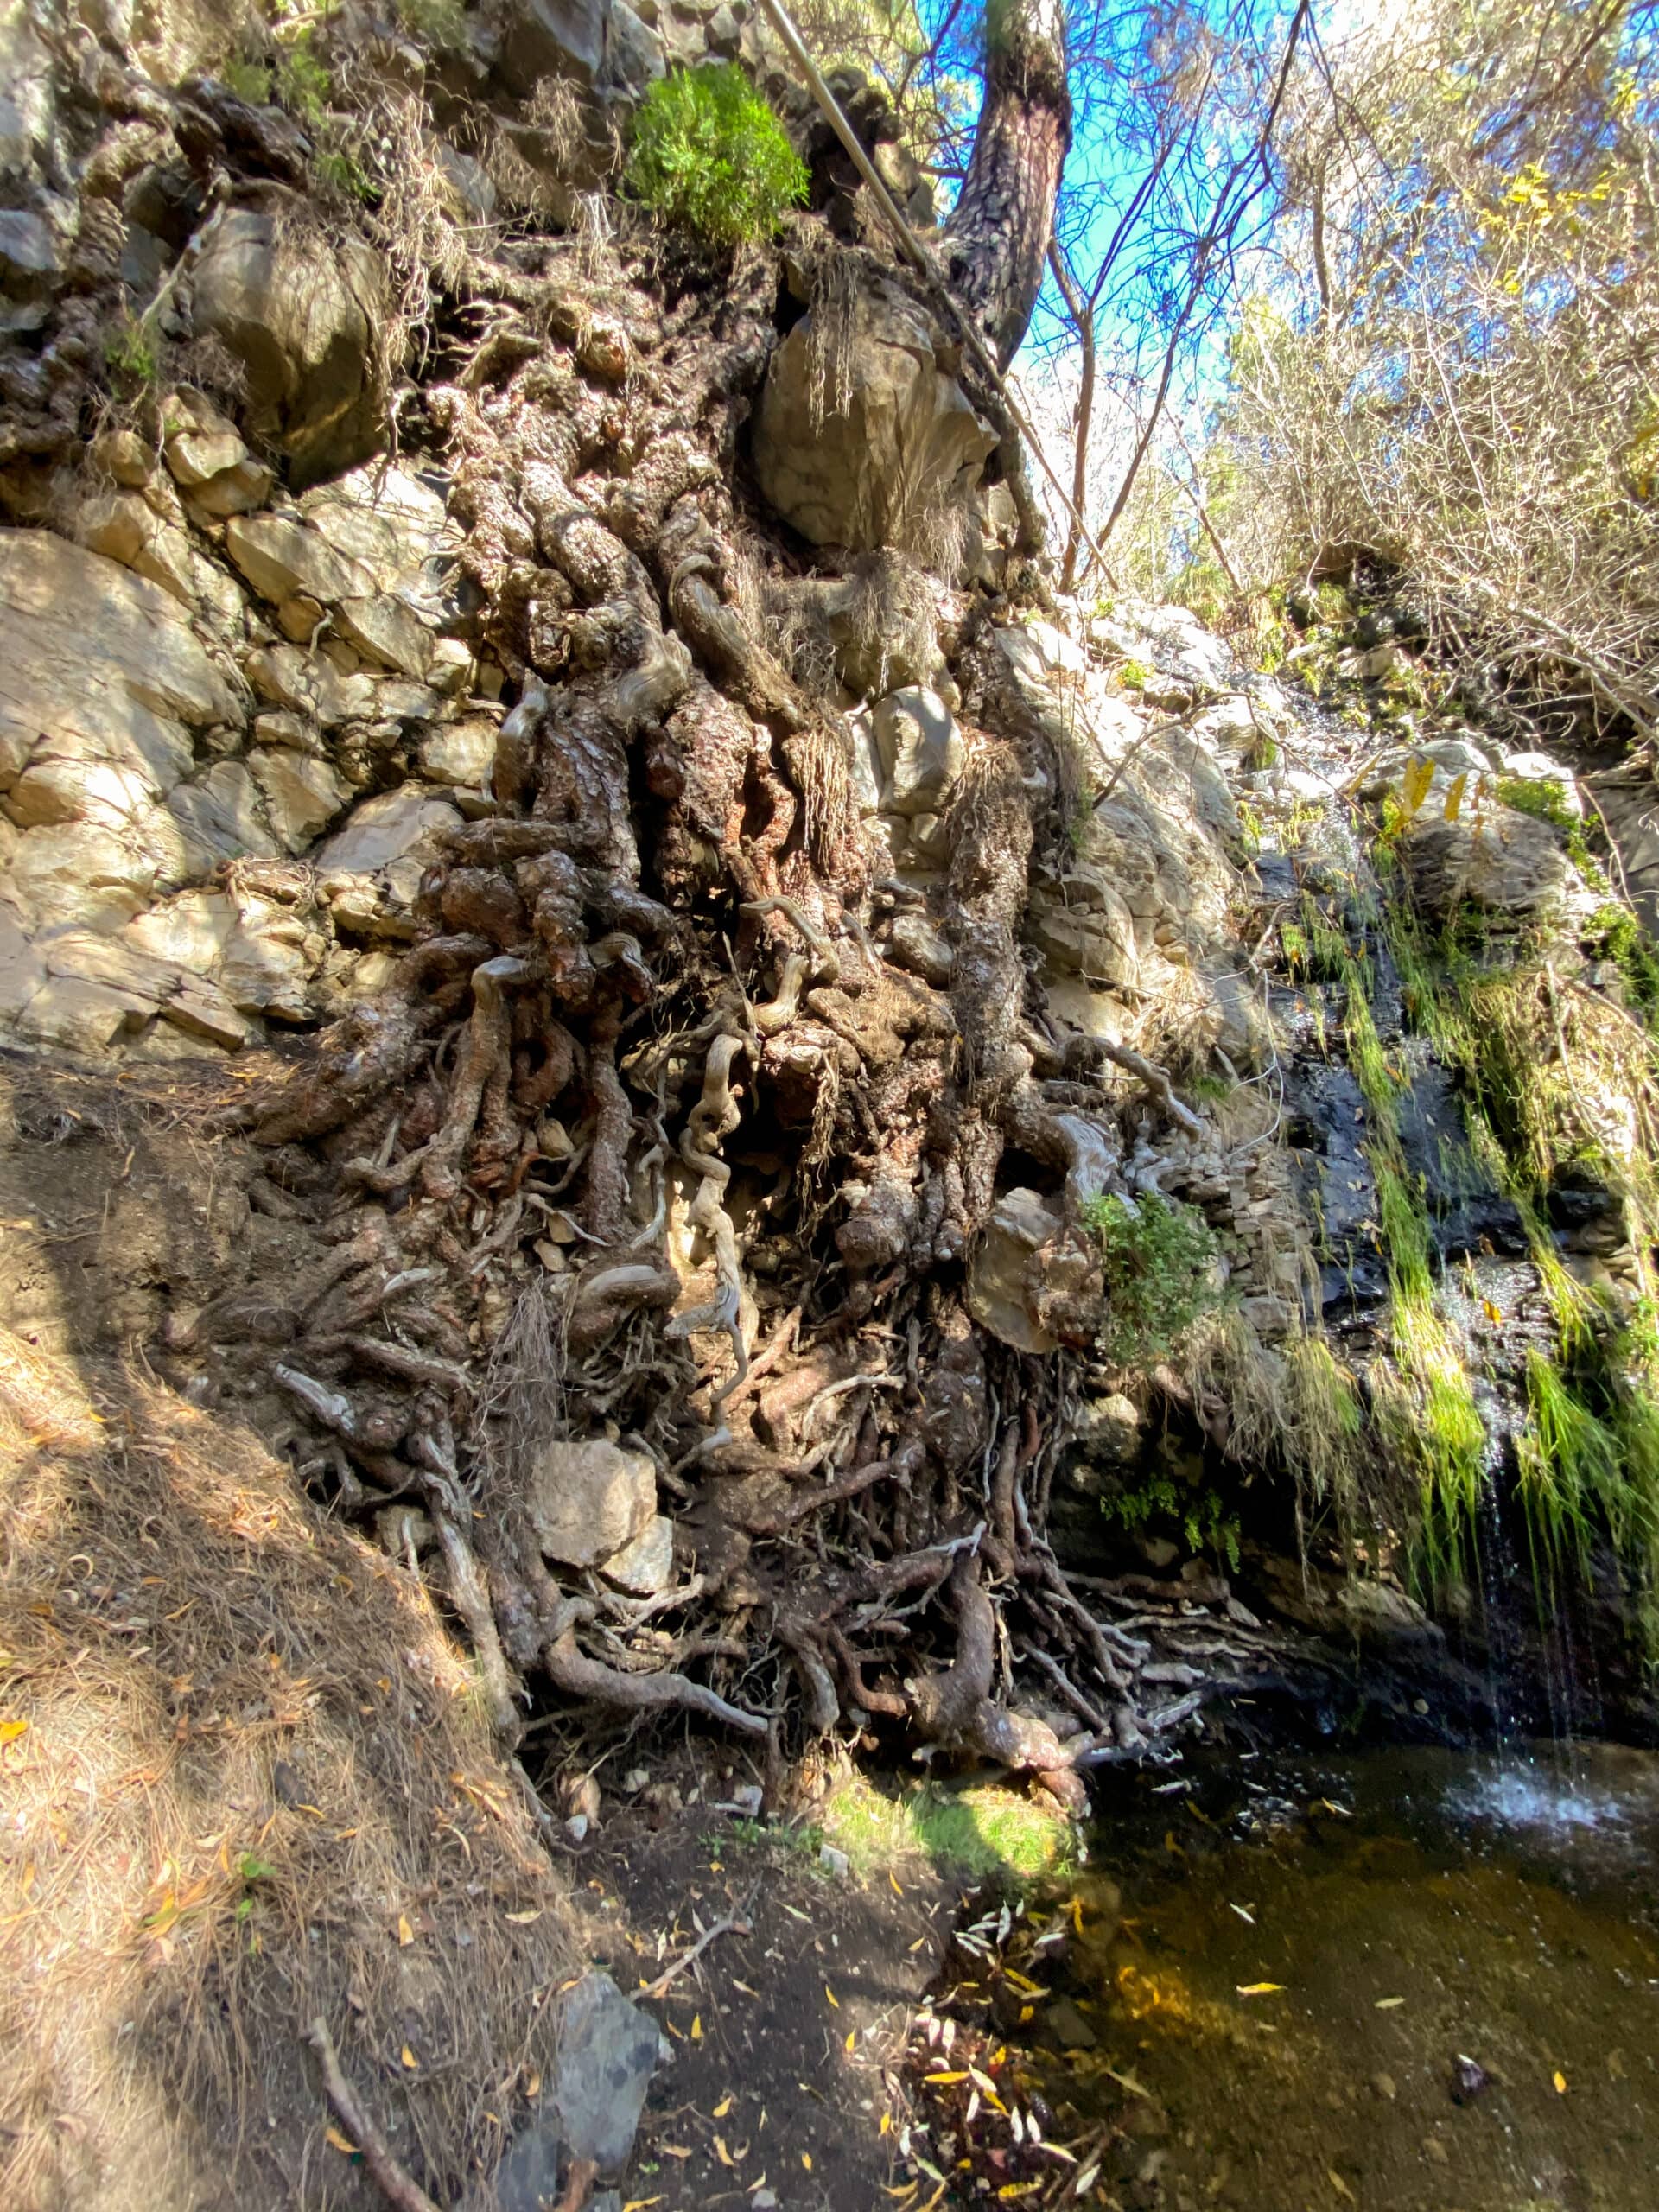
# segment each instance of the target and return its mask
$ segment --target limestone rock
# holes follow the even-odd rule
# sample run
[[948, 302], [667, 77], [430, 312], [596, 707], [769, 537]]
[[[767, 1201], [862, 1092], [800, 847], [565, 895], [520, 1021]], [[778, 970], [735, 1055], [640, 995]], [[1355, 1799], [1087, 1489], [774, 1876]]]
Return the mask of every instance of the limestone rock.
[[[240, 721], [240, 702], [192, 632], [176, 601], [165, 590], [97, 554], [43, 531], [0, 531], [0, 791], [10, 794], [9, 810], [19, 824], [70, 821], [80, 811], [79, 794], [107, 770], [109, 802], [124, 810], [141, 790], [148, 797], [165, 791], [189, 769], [193, 749], [185, 726]], [[26, 773], [35, 780], [21, 796], [16, 787]]]
[[[1459, 774], [1467, 778], [1471, 787], [1480, 778], [1492, 776], [1498, 757], [1471, 737], [1452, 735], [1391, 751], [1374, 763], [1359, 788], [1360, 796], [1375, 800], [1391, 791], [1397, 794], [1406, 776], [1416, 762], [1432, 766], [1441, 790]], [[1424, 805], [1439, 811], [1433, 791]]]
[[372, 580], [360, 564], [337, 551], [328, 540], [295, 513], [277, 510], [232, 518], [226, 524], [226, 546], [232, 560], [254, 589], [279, 607], [303, 594], [324, 605], [372, 594]]
[[431, 638], [415, 613], [397, 598], [389, 594], [377, 594], [364, 597], [340, 599], [335, 609], [338, 630], [366, 658], [416, 681], [424, 677], [431, 656]]
[[265, 814], [277, 839], [291, 855], [302, 853], [349, 801], [350, 790], [327, 761], [290, 749], [258, 747], [251, 753], [247, 765], [264, 798]]
[[155, 856], [133, 839], [93, 822], [77, 822], [33, 830], [21, 842], [12, 864], [11, 879], [16, 893], [41, 926], [82, 921], [99, 929], [118, 930], [149, 903], [157, 883], [158, 864]]
[[418, 759], [422, 775], [431, 782], [472, 790], [482, 789], [493, 767], [499, 737], [499, 724], [481, 715], [436, 728], [422, 742]]
[[461, 534], [448, 523], [444, 497], [408, 468], [378, 463], [354, 470], [308, 491], [299, 503], [303, 518], [334, 549], [367, 574], [370, 590], [388, 591], [408, 588], [410, 580], [433, 555], [452, 553], [460, 547]]
[[1043, 892], [1033, 895], [1030, 907], [1030, 935], [1058, 973], [1079, 976], [1092, 985], [1110, 988], [1135, 988], [1141, 979], [1135, 917], [1123, 899], [1101, 879], [1090, 887], [1090, 904], [1070, 904]]
[[16, 1020], [16, 1034], [23, 1040], [85, 1055], [100, 1056], [110, 1052], [124, 1033], [136, 1033], [154, 1010], [144, 1001], [95, 982], [49, 976], [32, 995]]
[[252, 1032], [216, 986], [138, 948], [124, 936], [111, 937], [83, 928], [54, 933], [43, 945], [48, 976], [95, 985], [122, 996], [139, 1021], [157, 1013], [175, 1027], [206, 1041], [232, 1051], [247, 1042]]
[[887, 936], [886, 955], [896, 965], [917, 976], [930, 985], [942, 988], [949, 982], [954, 966], [954, 956], [950, 946], [920, 909], [906, 909], [896, 918]]
[[310, 994], [313, 963], [308, 954], [307, 932], [301, 918], [275, 901], [247, 897], [239, 903], [237, 927], [226, 944], [219, 979], [222, 990], [238, 1012], [297, 1022], [309, 1020], [315, 1013]]
[[600, 1567], [606, 1578], [630, 1593], [645, 1596], [656, 1595], [669, 1586], [673, 1571], [673, 1523], [668, 1517], [657, 1513], [639, 1536]]
[[223, 760], [167, 794], [166, 809], [180, 827], [187, 856], [186, 875], [207, 876], [220, 861], [246, 857], [273, 858], [282, 850], [265, 821], [258, 789], [248, 768], [240, 761]]
[[52, 231], [41, 215], [22, 210], [0, 210], [0, 290], [14, 298], [29, 298], [50, 293], [60, 274], [60, 259]]
[[1043, 1354], [1058, 1349], [1058, 1340], [1037, 1322], [1032, 1311], [1032, 1261], [1039, 1249], [1059, 1234], [1064, 1224], [1038, 1192], [1016, 1187], [998, 1199], [969, 1262], [965, 1300], [971, 1316], [1014, 1350]]
[[120, 938], [140, 952], [206, 979], [216, 977], [238, 923], [237, 909], [227, 893], [194, 889], [179, 893], [138, 915], [120, 932]]
[[47, 979], [44, 957], [32, 945], [16, 919], [0, 906], [0, 1021], [13, 1021], [21, 1014]]
[[576, 1567], [594, 1567], [616, 1557], [645, 1534], [658, 1510], [654, 1467], [648, 1455], [599, 1439], [546, 1443], [535, 1457], [529, 1476], [527, 1509], [536, 1539], [545, 1557]]
[[814, 336], [816, 308], [798, 321], [774, 354], [758, 412], [754, 439], [754, 467], [762, 493], [779, 513], [812, 543], [861, 550], [914, 542], [924, 533], [926, 516], [966, 499], [997, 441], [974, 410], [951, 372], [950, 351], [931, 318], [892, 281], [866, 279], [855, 295], [845, 357], [849, 364], [846, 393], [823, 395], [824, 379]]
[[883, 810], [912, 817], [940, 812], [965, 764], [965, 747], [954, 717], [936, 692], [917, 685], [893, 692], [876, 704], [872, 720], [886, 779], [881, 801]]
[[306, 219], [297, 202], [295, 207], [231, 207], [204, 237], [192, 283], [192, 314], [196, 334], [215, 336], [243, 365], [246, 380], [245, 428], [289, 457], [290, 479], [296, 488], [354, 465], [378, 449], [384, 434], [385, 395], [377, 361], [377, 336], [389, 309], [385, 266], [375, 249], [355, 235], [337, 243]]
[[501, 71], [508, 89], [521, 98], [530, 95], [544, 77], [563, 77], [591, 88], [601, 72], [605, 55], [606, 0], [514, 0], [503, 47]]
[[362, 802], [340, 830], [327, 840], [315, 857], [320, 871], [371, 874], [385, 868], [416, 851], [443, 830], [459, 826], [461, 818], [456, 810], [416, 783]]
[[248, 679], [258, 696], [313, 719], [326, 729], [350, 721], [377, 717], [377, 686], [372, 677], [359, 673], [342, 675], [321, 652], [312, 652], [296, 644], [279, 643], [258, 648], [245, 664]]

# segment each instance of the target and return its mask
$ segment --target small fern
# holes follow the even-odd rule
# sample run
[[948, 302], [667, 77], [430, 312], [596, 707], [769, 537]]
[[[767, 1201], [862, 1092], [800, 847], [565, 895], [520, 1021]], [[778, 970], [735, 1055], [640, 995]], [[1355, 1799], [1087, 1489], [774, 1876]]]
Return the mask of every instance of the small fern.
[[804, 202], [809, 175], [773, 113], [738, 67], [725, 63], [676, 72], [652, 86], [637, 114], [626, 181], [634, 196], [664, 221], [686, 227], [713, 244], [729, 245], [770, 236], [787, 208]]

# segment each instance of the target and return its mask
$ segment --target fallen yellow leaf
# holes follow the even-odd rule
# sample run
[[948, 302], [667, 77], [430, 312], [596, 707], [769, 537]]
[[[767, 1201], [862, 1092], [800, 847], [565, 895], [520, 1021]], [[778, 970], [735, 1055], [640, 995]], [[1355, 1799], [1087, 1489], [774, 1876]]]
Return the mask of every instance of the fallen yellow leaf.
[[1395, 2009], [1402, 2005], [1406, 2000], [1401, 1996], [1391, 1996], [1376, 2001], [1374, 2009], [1385, 2010]]
[[856, 2037], [856, 2030], [849, 2030], [844, 2040], [844, 2047], [846, 2051], [849, 2056], [854, 2053]]
[[30, 1724], [27, 1719], [9, 1719], [0, 1723], [0, 1745], [10, 1744], [27, 1732]]
[[717, 2134], [713, 2139], [715, 2152], [720, 2163], [724, 2166], [729, 2168], [733, 2166], [734, 2162], [722, 2137]]
[[505, 1916], [508, 1924], [524, 1925], [535, 1923], [542, 1916], [542, 1909], [538, 1908], [523, 1911], [508, 1913]]
[[325, 2129], [325, 2139], [330, 2146], [346, 2155], [356, 2155], [359, 2147], [337, 2128], [331, 2125]]
[[648, 2212], [648, 2209], [659, 2204], [665, 2200], [659, 2195], [644, 2199], [632, 2200], [623, 2206], [623, 2212]]
[[414, 2071], [417, 2067], [418, 2062], [411, 2049], [407, 2044], [402, 2047], [400, 2055], [402, 2063], [405, 2069]]
[[681, 2160], [690, 2159], [694, 2155], [690, 2146], [682, 2146], [666, 2143], [656, 2146], [664, 2154]]
[[839, 2010], [839, 2002], [830, 1986], [826, 1984], [824, 1987], [827, 1999], [831, 2007]]
[[905, 1893], [895, 1875], [889, 1870], [889, 1880], [891, 1887], [895, 1894], [902, 1897]]
[[1559, 2094], [1567, 2094], [1568, 2088], [1567, 2082], [1563, 2073], [1558, 2069], [1554, 2072], [1552, 2078], [1554, 2086]]
[[716, 2120], [723, 2119], [731, 2111], [734, 2102], [734, 2096], [728, 2092], [714, 2108], [712, 2117]]
[[407, 1916], [400, 1914], [397, 1925], [397, 1942], [400, 1947], [408, 1947], [414, 1940], [414, 1930]]
[[1281, 1992], [1286, 1986], [1272, 1981], [1262, 1981], [1247, 1985], [1236, 1986], [1237, 1996], [1247, 1998]]
[[694, 2042], [702, 2040], [702, 2031], [700, 2013], [695, 2015], [690, 2031], [690, 2038]]
[[812, 2171], [813, 2162], [810, 2153], [802, 2151], [800, 2157], [803, 2167], [809, 2171]]
[[1327, 2168], [1327, 2177], [1332, 2188], [1339, 2196], [1351, 2203], [1357, 2202], [1352, 2190], [1334, 2169]]

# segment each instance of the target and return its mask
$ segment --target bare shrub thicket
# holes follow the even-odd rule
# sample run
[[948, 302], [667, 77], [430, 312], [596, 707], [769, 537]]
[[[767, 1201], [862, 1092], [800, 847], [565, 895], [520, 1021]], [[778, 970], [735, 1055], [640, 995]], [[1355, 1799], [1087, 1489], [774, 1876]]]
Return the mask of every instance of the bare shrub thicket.
[[1659, 334], [1652, 10], [1599, 0], [1527, 0], [1500, 9], [1436, 0], [1367, 27], [1300, 68], [1276, 245], [1282, 271], [1248, 303], [1232, 349], [1230, 392], [1202, 467], [1232, 563], [1255, 582], [1348, 570], [1357, 554], [1399, 576], [1442, 652], [1482, 667], [1516, 705], [1544, 696], [1652, 737], [1659, 722], [1654, 671], [1659, 634]]

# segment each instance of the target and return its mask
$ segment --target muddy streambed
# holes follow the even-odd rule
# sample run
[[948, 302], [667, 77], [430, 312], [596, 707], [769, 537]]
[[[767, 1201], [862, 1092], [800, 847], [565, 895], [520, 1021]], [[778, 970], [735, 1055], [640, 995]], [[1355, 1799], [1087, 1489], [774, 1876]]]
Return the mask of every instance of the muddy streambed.
[[[1083, 2151], [1069, 2189], [1030, 2188], [1038, 2202], [1081, 2202], [1195, 2212], [1338, 2212], [1344, 2206], [1403, 2212], [1510, 2212], [1522, 2206], [1589, 2212], [1647, 2212], [1659, 2202], [1659, 1755], [1599, 1747], [1490, 1756], [1416, 1750], [1287, 1761], [1268, 1757], [1128, 1781], [1091, 1835], [1088, 1865], [1066, 1894], [1031, 1905], [991, 1952], [960, 1959], [966, 1996], [937, 2000], [985, 2064], [1007, 2044], [995, 2074], [1020, 2088], [1050, 2138]], [[1017, 2153], [980, 2163], [1007, 2123], [985, 2100], [968, 2119], [969, 2082], [934, 2089], [933, 2135], [963, 2189], [963, 2152], [981, 2168], [962, 2201], [996, 2201], [999, 2171], [1032, 2184], [1046, 2163]], [[935, 2076], [953, 2071], [933, 2044]]]

